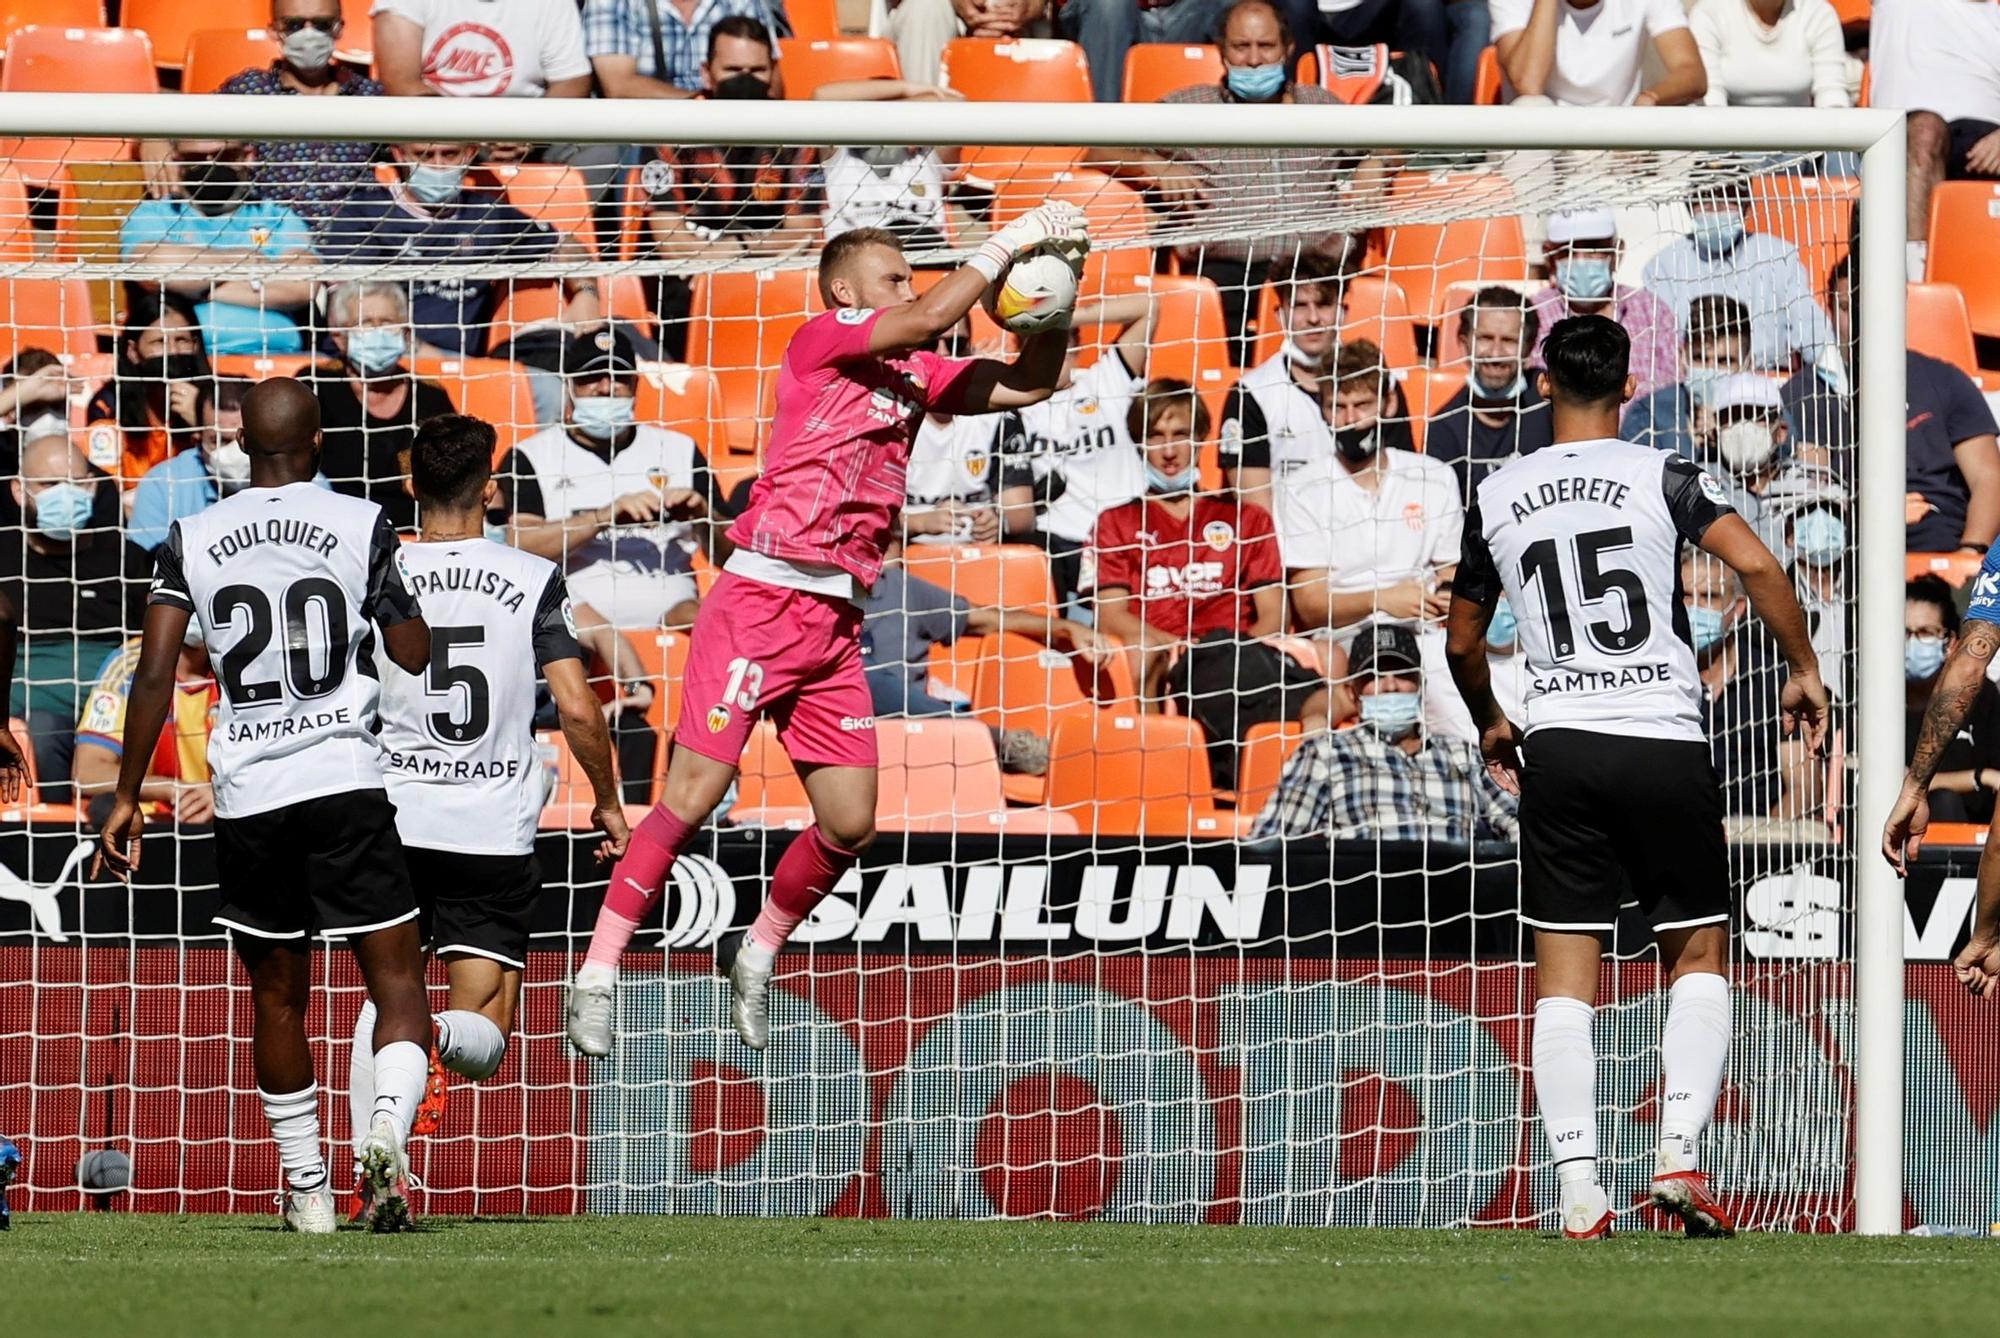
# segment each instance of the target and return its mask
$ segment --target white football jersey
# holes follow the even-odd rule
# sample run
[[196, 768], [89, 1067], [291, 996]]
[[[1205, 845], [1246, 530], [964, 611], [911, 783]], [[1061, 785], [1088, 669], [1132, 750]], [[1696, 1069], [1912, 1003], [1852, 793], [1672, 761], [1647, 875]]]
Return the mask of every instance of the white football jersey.
[[[922, 510], [952, 503], [977, 506], [995, 504], [1002, 486], [1002, 468], [1018, 469], [1026, 447], [1021, 421], [1014, 412], [950, 416], [943, 421], [926, 414], [919, 428], [907, 466], [905, 509]], [[969, 534], [915, 536], [916, 542], [953, 543], [969, 540]]]
[[1715, 519], [1734, 512], [1720, 483], [1696, 465], [1648, 446], [1607, 439], [1559, 444], [1509, 462], [1481, 480], [1465, 524], [1464, 553], [1456, 575], [1456, 592], [1480, 603], [1505, 595], [1519, 620], [1519, 656], [1525, 662], [1524, 731], [1555, 727], [1652, 738], [1704, 741], [1702, 688], [1683, 603], [1680, 570], [1682, 543], [1697, 543]]
[[1129, 370], [1114, 348], [1104, 352], [1094, 364], [1076, 373], [1071, 385], [1042, 402], [1019, 411], [1027, 436], [1027, 465], [1039, 489], [1046, 486], [1053, 495], [1036, 525], [1046, 533], [1076, 543], [1088, 543], [1101, 512], [1141, 496], [1145, 486], [1143, 458], [1127, 427], [1128, 410], [1143, 381]]
[[398, 830], [406, 846], [490, 855], [532, 852], [545, 789], [531, 730], [540, 667], [554, 660], [582, 657], [561, 570], [544, 558], [480, 538], [405, 546], [404, 557], [409, 588], [423, 603], [432, 638], [432, 656], [426, 673], [412, 676], [391, 663], [383, 669], [382, 737], [389, 794], [398, 811]]
[[1304, 465], [1333, 455], [1335, 440], [1317, 399], [1300, 387], [1291, 374], [1290, 360], [1282, 352], [1244, 373], [1230, 397], [1219, 434], [1219, 458], [1222, 469], [1267, 468], [1278, 482]]
[[245, 489], [175, 523], [158, 551], [149, 601], [189, 609], [200, 625], [220, 689], [218, 716], [208, 747], [216, 814], [224, 819], [246, 817], [327, 794], [383, 788], [382, 751], [376, 735], [379, 689], [374, 624], [390, 627], [421, 615], [403, 573], [400, 544], [383, 510], [373, 502], [298, 482], [281, 487]]

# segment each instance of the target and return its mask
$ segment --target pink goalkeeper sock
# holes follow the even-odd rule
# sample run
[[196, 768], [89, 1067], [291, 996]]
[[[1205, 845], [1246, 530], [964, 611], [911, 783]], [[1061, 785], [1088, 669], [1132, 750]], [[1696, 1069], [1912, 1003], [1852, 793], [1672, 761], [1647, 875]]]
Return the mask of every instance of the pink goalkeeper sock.
[[815, 824], [799, 835], [786, 850], [773, 872], [771, 895], [747, 934], [750, 941], [774, 953], [780, 949], [795, 929], [860, 856], [829, 844]]
[[666, 877], [676, 857], [690, 844], [697, 830], [662, 805], [657, 805], [632, 833], [626, 852], [613, 869], [607, 893], [587, 949], [586, 962], [616, 969], [637, 927], [663, 896]]

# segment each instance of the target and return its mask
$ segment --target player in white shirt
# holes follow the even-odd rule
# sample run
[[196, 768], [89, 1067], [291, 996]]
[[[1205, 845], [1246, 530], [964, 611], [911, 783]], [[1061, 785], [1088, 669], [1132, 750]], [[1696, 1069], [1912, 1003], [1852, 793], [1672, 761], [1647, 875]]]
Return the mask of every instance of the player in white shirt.
[[1278, 296], [1278, 321], [1286, 337], [1276, 355], [1243, 373], [1225, 408], [1219, 439], [1219, 459], [1224, 481], [1247, 504], [1274, 510], [1271, 484], [1308, 463], [1333, 454], [1333, 436], [1322, 409], [1320, 386], [1337, 348], [1342, 309], [1342, 268], [1337, 261], [1305, 252], [1294, 262], [1275, 262], [1268, 280]]
[[[1582, 1240], [1607, 1235], [1613, 1217], [1596, 1175], [1594, 1007], [1604, 936], [1614, 929], [1622, 903], [1634, 899], [1653, 929], [1670, 998], [1661, 1041], [1659, 1136], [1651, 1194], [1653, 1205], [1681, 1219], [1689, 1235], [1733, 1235], [1734, 1226], [1699, 1169], [1698, 1147], [1722, 1084], [1732, 1029], [1727, 942], [1732, 905], [1721, 793], [1703, 723], [1703, 692], [1680, 587], [1681, 546], [1692, 543], [1732, 568], [1791, 668], [1779, 709], [1814, 751], [1823, 744], [1829, 705], [1804, 617], [1783, 567], [1732, 509], [1718, 481], [1679, 456], [1616, 440], [1620, 408], [1636, 391], [1625, 330], [1604, 316], [1579, 316], [1557, 322], [1546, 343], [1542, 391], [1552, 402], [1554, 444], [1490, 473], [1475, 489], [1449, 615], [1450, 667], [1480, 730], [1487, 763], [1520, 803], [1521, 919], [1533, 930], [1537, 986], [1532, 1059], [1537, 1098], [1555, 1165], [1564, 1235]], [[1485, 633], [1503, 595], [1515, 615], [1526, 680], [1523, 724], [1503, 715], [1491, 687]]]
[[[422, 675], [386, 665], [382, 671], [382, 737], [387, 781], [428, 951], [446, 963], [450, 1000], [435, 1018], [438, 1059], [445, 1069], [476, 1081], [493, 1075], [503, 1061], [517, 1006], [529, 939], [529, 918], [543, 887], [534, 845], [546, 789], [532, 731], [538, 675], [547, 682], [573, 755], [592, 785], [600, 860], [622, 856], [629, 835], [615, 780], [606, 723], [589, 681], [561, 571], [550, 560], [484, 538], [496, 436], [490, 424], [453, 413], [430, 418], [417, 429], [408, 468], [422, 523], [418, 540], [401, 550], [408, 583], [427, 611], [432, 656]], [[357, 1131], [366, 1127], [366, 1096], [373, 1088], [372, 1006], [363, 1004], [351, 1053], [349, 1096]]]
[[[244, 395], [242, 441], [251, 462], [250, 486], [173, 525], [160, 547], [126, 716], [131, 739], [156, 739], [164, 726], [189, 620], [197, 618], [220, 684], [218, 715], [209, 743], [220, 903], [214, 922], [229, 931], [252, 984], [254, 1071], [287, 1182], [284, 1221], [296, 1231], [332, 1232], [335, 1212], [320, 1147], [318, 1093], [304, 1024], [312, 975], [309, 934], [348, 939], [379, 1017], [373, 1033], [374, 1081], [360, 1156], [379, 1231], [407, 1226], [405, 1142], [426, 1082], [432, 1024], [424, 993], [416, 904], [385, 785], [377, 722], [376, 635], [396, 666], [420, 674], [430, 662], [431, 635], [403, 575], [398, 539], [378, 504], [316, 487], [320, 408], [311, 391], [291, 378], [271, 378]], [[151, 749], [126, 749], [101, 842], [99, 866], [122, 878], [138, 868], [143, 815], [139, 797]]]

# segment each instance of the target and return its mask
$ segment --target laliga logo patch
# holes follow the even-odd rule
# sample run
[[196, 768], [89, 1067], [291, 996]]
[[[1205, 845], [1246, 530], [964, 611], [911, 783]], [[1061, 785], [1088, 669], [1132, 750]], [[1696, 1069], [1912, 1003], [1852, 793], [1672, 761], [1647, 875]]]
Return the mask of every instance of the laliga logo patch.
[[1233, 527], [1225, 521], [1210, 521], [1204, 528], [1203, 535], [1204, 542], [1215, 551], [1222, 552], [1227, 550], [1233, 542], [1235, 535]]
[[566, 630], [573, 639], [578, 635], [577, 625], [571, 600], [565, 597], [561, 605], [561, 614]]
[[92, 465], [102, 469], [110, 469], [118, 463], [122, 452], [117, 430], [109, 425], [100, 424], [91, 428], [87, 434], [86, 453]]
[[399, 577], [406, 587], [410, 585], [411, 579], [405, 554], [399, 545], [395, 554], [395, 563]]
[[725, 705], [717, 705], [710, 708], [705, 719], [706, 726], [710, 733], [718, 734], [729, 725], [731, 718], [731, 713]]
[[1729, 505], [1727, 494], [1717, 480], [1707, 470], [1700, 470], [1698, 485], [1703, 496], [1716, 505]]
[[857, 325], [866, 321], [873, 313], [874, 309], [841, 309], [836, 314], [837, 322], [848, 325]]
[[675, 175], [673, 167], [669, 162], [656, 157], [641, 166], [640, 186], [648, 195], [657, 196], [668, 194], [675, 187]]

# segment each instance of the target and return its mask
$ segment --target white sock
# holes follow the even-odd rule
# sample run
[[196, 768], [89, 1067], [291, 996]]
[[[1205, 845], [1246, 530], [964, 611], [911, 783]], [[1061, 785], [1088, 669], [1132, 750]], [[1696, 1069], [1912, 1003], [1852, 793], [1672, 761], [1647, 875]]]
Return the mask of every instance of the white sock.
[[374, 1058], [375, 1094], [370, 1117], [370, 1126], [386, 1118], [391, 1124], [398, 1147], [406, 1143], [417, 1106], [421, 1102], [428, 1077], [429, 1059], [425, 1048], [413, 1042], [404, 1041], [392, 1043], [376, 1051]]
[[753, 941], [746, 935], [741, 942], [738, 949], [738, 956], [744, 959], [751, 968], [760, 971], [769, 970], [775, 962], [775, 952]]
[[1732, 1032], [1731, 995], [1725, 976], [1698, 972], [1684, 976], [1671, 985], [1669, 1007], [1661, 1042], [1662, 1078], [1659, 1112], [1660, 1143], [1657, 1164], [1659, 1170], [1697, 1170], [1699, 1138], [1712, 1116], [1726, 1067]]
[[1597, 1137], [1594, 1094], [1595, 1062], [1592, 1030], [1593, 1006], [1573, 998], [1551, 997], [1536, 1002], [1532, 1048], [1532, 1065], [1538, 1104], [1566, 1201], [1572, 1188], [1596, 1182]]
[[468, 1010], [448, 1010], [437, 1015], [434, 1020], [438, 1029], [438, 1052], [441, 1065], [448, 1070], [474, 1080], [489, 1078], [500, 1066], [505, 1056], [507, 1039], [498, 1026], [483, 1014]]
[[364, 999], [354, 1030], [350, 1054], [348, 1100], [350, 1115], [350, 1140], [355, 1159], [358, 1165], [361, 1145], [368, 1132], [375, 1095], [374, 1034], [377, 1012], [372, 1000]]
[[325, 1186], [327, 1173], [321, 1149], [317, 1084], [312, 1084], [302, 1090], [287, 1094], [273, 1094], [259, 1089], [260, 1099], [280, 1155], [280, 1161], [288, 1184], [293, 1190], [308, 1191]]
[[609, 966], [599, 963], [587, 961], [576, 972], [574, 983], [578, 988], [608, 988], [615, 985], [617, 978], [617, 971]]

